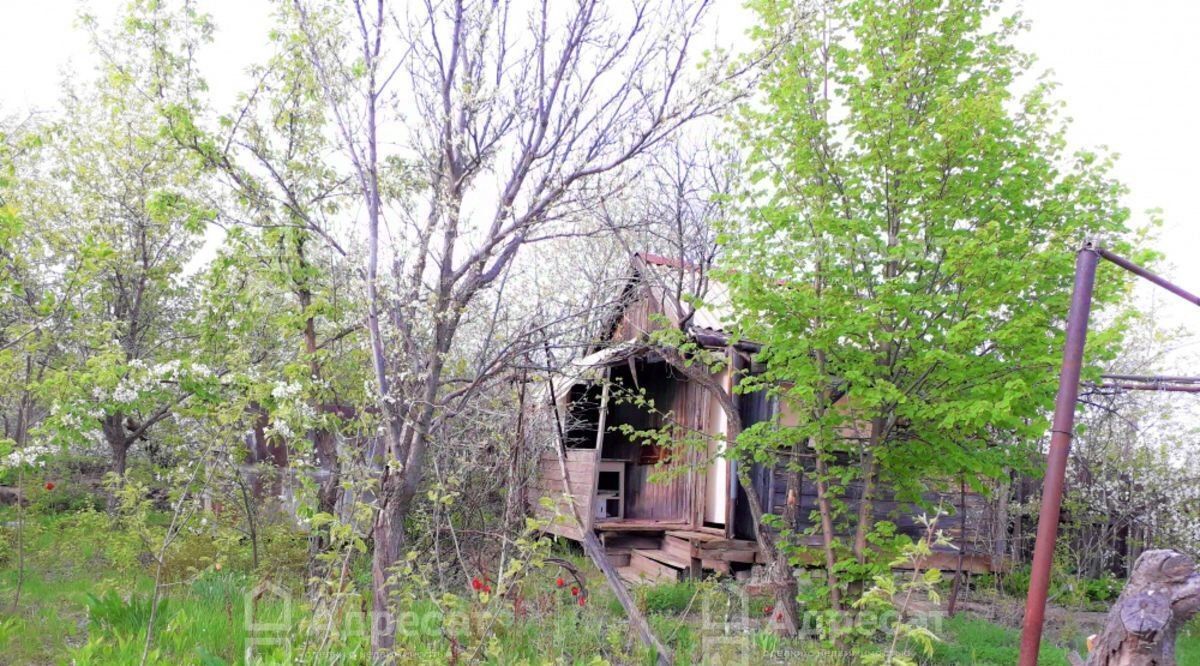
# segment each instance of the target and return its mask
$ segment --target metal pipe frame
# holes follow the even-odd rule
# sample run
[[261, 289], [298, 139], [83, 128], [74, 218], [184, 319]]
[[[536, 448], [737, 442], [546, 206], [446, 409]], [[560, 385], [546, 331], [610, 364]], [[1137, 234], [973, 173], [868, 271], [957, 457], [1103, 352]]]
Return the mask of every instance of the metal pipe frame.
[[1200, 393], [1200, 385], [1190, 384], [1185, 385], [1177, 384], [1154, 384], [1123, 382], [1105, 382], [1097, 385], [1097, 388], [1124, 391], [1178, 392], [1181, 393]]
[[[1074, 287], [1067, 322], [1063, 356], [1052, 426], [1038, 527], [1020, 644], [1019, 666], [1037, 666], [1054, 551], [1057, 537], [1066, 470], [1074, 428], [1076, 403], [1079, 395], [1081, 371], [1098, 261], [1102, 258], [1196, 305], [1200, 305], [1200, 297], [1154, 273], [1089, 241], [1077, 252]], [[1127, 390], [1149, 390], [1200, 393], [1200, 377], [1143, 377], [1131, 375], [1109, 375], [1100, 387]]]
[[1053, 557], [1058, 528], [1066, 469], [1074, 427], [1075, 411], [1080, 385], [1080, 379], [1097, 266], [1100, 256], [1092, 242], [1088, 242], [1077, 252], [1074, 285], [1067, 322], [1063, 359], [1060, 371], [1043, 492], [1021, 638], [1019, 665], [1036, 666], [1043, 627]]
[[1154, 273], [1124, 258], [1114, 254], [1098, 246], [1096, 250], [1101, 257], [1138, 276], [1143, 278], [1196, 305], [1200, 305], [1200, 297]]
[[1145, 384], [1200, 384], [1200, 377], [1149, 375], [1151, 376], [1120, 374], [1102, 374], [1101, 378], [1105, 380], [1124, 381], [1135, 382]]

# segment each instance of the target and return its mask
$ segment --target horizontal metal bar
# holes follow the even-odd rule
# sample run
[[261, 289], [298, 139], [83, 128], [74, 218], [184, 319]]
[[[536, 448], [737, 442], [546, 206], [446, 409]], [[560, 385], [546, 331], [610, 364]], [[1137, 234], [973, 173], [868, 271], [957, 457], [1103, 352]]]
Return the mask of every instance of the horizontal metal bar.
[[1102, 248], [1097, 248], [1097, 253], [1103, 258], [1167, 290], [1196, 305], [1200, 305], [1200, 297], [1154, 273], [1124, 258], [1114, 254]]
[[1200, 393], [1200, 385], [1158, 384], [1149, 384], [1125, 382], [1105, 382], [1097, 386], [1098, 388], [1105, 389], [1168, 392], [1195, 393]]
[[1129, 381], [1147, 383], [1200, 384], [1200, 377], [1160, 375], [1150, 375], [1102, 374], [1101, 377], [1106, 380]]

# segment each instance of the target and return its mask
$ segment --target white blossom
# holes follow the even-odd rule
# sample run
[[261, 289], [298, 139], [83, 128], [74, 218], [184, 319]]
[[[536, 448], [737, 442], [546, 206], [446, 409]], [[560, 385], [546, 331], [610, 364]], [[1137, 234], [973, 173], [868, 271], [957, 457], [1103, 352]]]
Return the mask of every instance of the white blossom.
[[129, 404], [137, 400], [138, 394], [137, 390], [123, 383], [114, 389], [112, 395], [112, 399], [116, 402], [122, 404]]
[[14, 468], [26, 465], [36, 467], [45, 467], [45, 458], [53, 452], [50, 446], [34, 444], [19, 450], [14, 451], [0, 460], [0, 468]]
[[288, 399], [294, 397], [300, 393], [301, 389], [300, 385], [296, 383], [286, 383], [281, 381], [276, 383], [272, 390], [272, 396], [279, 400]]

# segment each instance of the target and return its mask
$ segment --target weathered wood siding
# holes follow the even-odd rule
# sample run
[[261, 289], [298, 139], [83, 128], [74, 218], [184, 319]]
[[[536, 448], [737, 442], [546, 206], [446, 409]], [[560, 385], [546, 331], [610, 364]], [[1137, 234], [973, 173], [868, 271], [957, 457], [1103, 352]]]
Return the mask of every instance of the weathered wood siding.
[[661, 322], [656, 320], [656, 316], [668, 314], [659, 298], [654, 295], [654, 290], [649, 288], [645, 284], [638, 282], [630, 286], [622, 297], [623, 305], [619, 316], [614, 324], [609, 343], [633, 341], [644, 339], [650, 333], [663, 327]]
[[[940, 517], [937, 524], [952, 540], [954, 544], [974, 553], [992, 553], [989, 513], [993, 510], [991, 502], [983, 496], [968, 489], [963, 498], [957, 489], [924, 492], [921, 496], [921, 502], [898, 500], [890, 487], [882, 483], [876, 489], [876, 496], [872, 503], [874, 521], [889, 521], [895, 524], [899, 532], [918, 539], [925, 530], [916, 518], [922, 513], [933, 514], [933, 507], [943, 505], [954, 513]], [[816, 524], [813, 514], [818, 509], [815, 482], [807, 472], [801, 484], [799, 529], [806, 529]], [[782, 513], [786, 507], [786, 471], [773, 470], [770, 480], [771, 513]], [[857, 512], [861, 496], [862, 482], [854, 481], [847, 485], [843, 498], [851, 515]], [[965, 509], [965, 513], [960, 511], [960, 503]]]
[[[535, 518], [550, 521], [546, 531], [577, 540], [582, 539], [583, 531], [575, 519], [570, 502], [573, 498], [588, 528], [591, 524], [592, 504], [595, 494], [597, 449], [568, 449], [566, 457], [567, 482], [565, 484], [557, 452], [552, 451], [543, 453], [538, 460], [538, 471], [529, 488], [528, 500]], [[550, 509], [542, 505], [542, 498], [550, 498], [554, 503], [554, 508]]]
[[[632, 440], [614, 427], [625, 423], [639, 430], [659, 429], [669, 424], [676, 425], [681, 433], [702, 428], [704, 402], [697, 397], [704, 390], [675, 375], [665, 363], [638, 363], [637, 387], [644, 388], [656, 405], [653, 413], [642, 406], [616, 401], [609, 404], [608, 428], [604, 435], [603, 458], [630, 461], [626, 468], [626, 495], [625, 518], [682, 522], [693, 522], [696, 505], [694, 494], [696, 473], [694, 468], [695, 452], [684, 446], [677, 447], [665, 462], [658, 465], [640, 465], [644, 443]], [[627, 368], [621, 368], [619, 373], [614, 368], [614, 377], [625, 386], [634, 386], [632, 375]]]
[[[996, 551], [995, 542], [996, 505], [986, 497], [969, 489], [962, 495], [957, 483], [931, 481], [926, 485], [932, 489], [922, 494], [919, 502], [899, 500], [887, 484], [878, 485], [872, 505], [873, 518], [876, 522], [889, 521], [895, 524], [899, 532], [918, 539], [925, 530], [916, 518], [922, 513], [929, 513], [940, 504], [952, 510], [952, 514], [940, 518], [937, 525], [960, 547], [970, 554], [993, 555]], [[781, 515], [787, 507], [787, 471], [781, 467], [771, 470], [756, 464], [751, 474], [755, 486], [764, 502], [764, 510]], [[799, 498], [799, 522], [794, 529], [805, 530], [818, 524], [816, 485], [813, 479], [815, 465], [811, 455], [807, 455], [800, 461], [804, 470]], [[741, 413], [746, 427], [773, 418], [779, 408], [762, 392], [742, 396], [740, 403]], [[737, 503], [735, 533], [741, 538], [752, 538], [749, 510], [742, 495]], [[847, 485], [843, 496], [849, 515], [856, 515], [863, 487], [861, 481], [853, 481]], [[855, 437], [858, 433], [846, 432], [848, 436]], [[850, 534], [839, 534], [844, 538]]]

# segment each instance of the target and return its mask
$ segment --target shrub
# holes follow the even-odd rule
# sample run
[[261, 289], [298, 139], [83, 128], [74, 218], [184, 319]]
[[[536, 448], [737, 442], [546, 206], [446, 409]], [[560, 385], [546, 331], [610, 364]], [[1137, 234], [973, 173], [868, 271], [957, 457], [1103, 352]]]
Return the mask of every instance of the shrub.
[[308, 535], [286, 521], [281, 520], [259, 528], [259, 563], [258, 572], [261, 577], [279, 581], [281, 572], [305, 572], [308, 562]]
[[105, 502], [86, 486], [75, 483], [61, 483], [48, 490], [42, 489], [33, 493], [30, 502], [30, 510], [41, 513], [65, 513], [90, 510], [98, 510], [104, 507]]
[[0, 525], [0, 566], [5, 566], [15, 557], [17, 537], [15, 529], [15, 526], [11, 528], [4, 525]]
[[1024, 597], [1027, 593], [1031, 575], [1031, 571], [1029, 565], [1023, 565], [1006, 574], [1001, 581], [1001, 589], [1007, 594], [1014, 597]]
[[[88, 592], [86, 604], [88, 609], [90, 623], [96, 628], [119, 634], [134, 634], [145, 629], [151, 614], [151, 599], [149, 595], [131, 595], [128, 600], [123, 599], [114, 591], [110, 590], [100, 597]], [[156, 628], [163, 624], [167, 615], [168, 598], [161, 598], [159, 604], [155, 624]]]
[[696, 585], [688, 581], [671, 583], [642, 587], [641, 607], [647, 612], [678, 614], [684, 612], [692, 601], [698, 590]]
[[1099, 578], [1093, 579], [1088, 579], [1083, 582], [1084, 594], [1088, 600], [1096, 602], [1107, 602], [1116, 599], [1119, 595], [1124, 585], [1123, 581], [1119, 580], [1111, 574], [1106, 573]]

